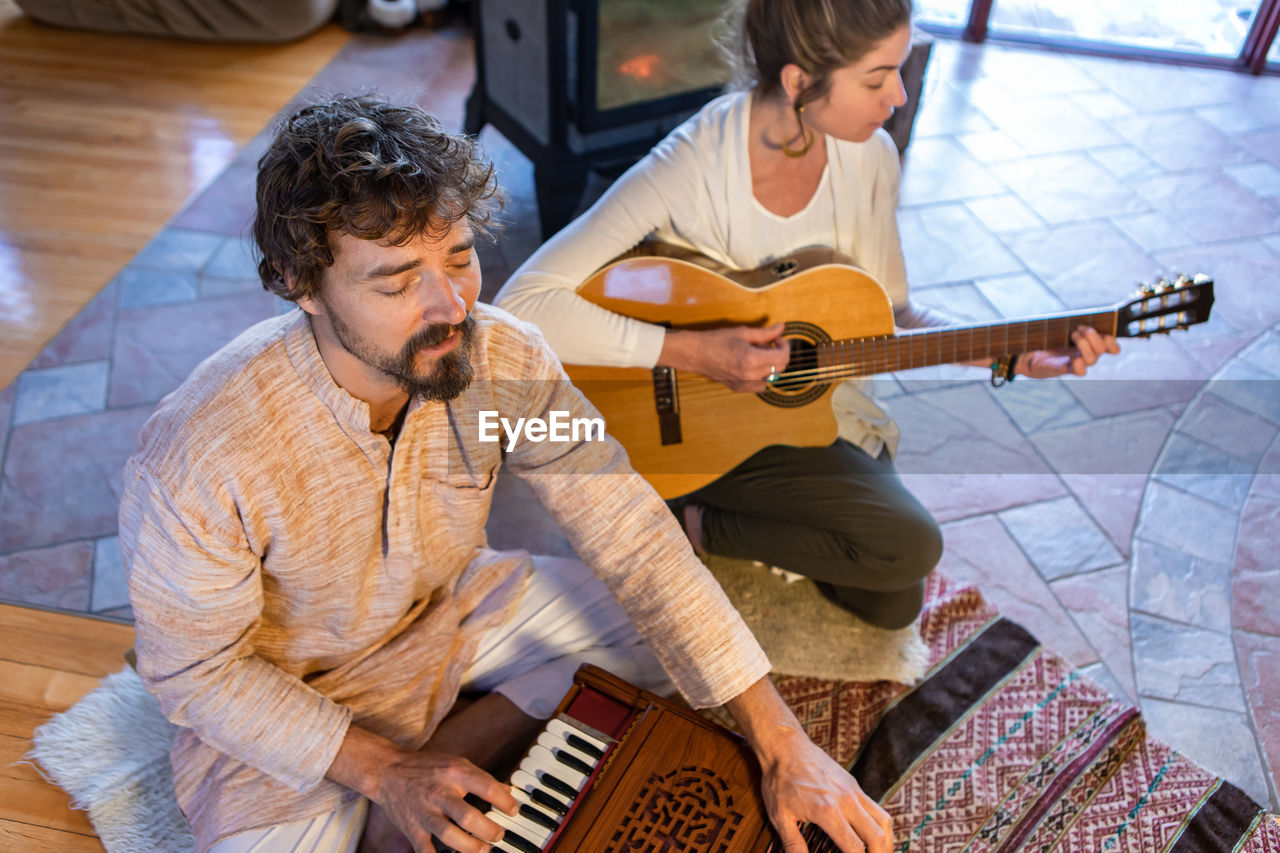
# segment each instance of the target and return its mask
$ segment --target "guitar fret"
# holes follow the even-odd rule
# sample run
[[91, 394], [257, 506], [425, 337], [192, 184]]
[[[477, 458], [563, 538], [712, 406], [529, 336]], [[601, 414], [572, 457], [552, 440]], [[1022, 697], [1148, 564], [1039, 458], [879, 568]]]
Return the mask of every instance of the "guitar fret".
[[1079, 325], [1089, 325], [1105, 333], [1115, 333], [1116, 315], [1112, 312], [1095, 313], [994, 324], [980, 324], [951, 328], [911, 330], [900, 334], [838, 340], [818, 345], [816, 380], [826, 381], [857, 376], [867, 376], [940, 364], [982, 361], [1043, 349], [1050, 349], [1070, 345], [1070, 332]]

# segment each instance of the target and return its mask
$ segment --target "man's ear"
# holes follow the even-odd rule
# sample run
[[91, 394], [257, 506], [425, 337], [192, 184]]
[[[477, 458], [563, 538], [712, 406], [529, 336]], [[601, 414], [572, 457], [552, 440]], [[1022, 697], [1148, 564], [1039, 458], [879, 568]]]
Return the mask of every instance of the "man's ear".
[[[297, 298], [294, 302], [305, 312], [313, 316], [323, 316], [325, 312], [323, 311], [320, 302], [314, 297], [314, 293]], [[291, 273], [287, 272], [283, 272], [281, 276], [284, 283], [291, 292], [298, 289], [298, 283], [295, 276]]]
[[810, 76], [794, 63], [787, 63], [780, 72], [780, 83], [788, 102], [794, 105], [797, 97], [802, 92], [811, 84]]

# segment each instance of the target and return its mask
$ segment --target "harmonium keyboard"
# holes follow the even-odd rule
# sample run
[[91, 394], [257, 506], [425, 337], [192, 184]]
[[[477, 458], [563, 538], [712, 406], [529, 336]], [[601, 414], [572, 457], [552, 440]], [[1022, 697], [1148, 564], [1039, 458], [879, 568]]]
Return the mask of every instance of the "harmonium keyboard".
[[[486, 815], [504, 828], [504, 837], [492, 849], [513, 853], [768, 853], [782, 848], [770, 824], [760, 791], [760, 771], [752, 751], [741, 737], [704, 718], [593, 666], [584, 665], [575, 676], [575, 683], [508, 780], [521, 809], [515, 817], [491, 808]], [[815, 826], [802, 828], [811, 853], [838, 853], [838, 848]]]

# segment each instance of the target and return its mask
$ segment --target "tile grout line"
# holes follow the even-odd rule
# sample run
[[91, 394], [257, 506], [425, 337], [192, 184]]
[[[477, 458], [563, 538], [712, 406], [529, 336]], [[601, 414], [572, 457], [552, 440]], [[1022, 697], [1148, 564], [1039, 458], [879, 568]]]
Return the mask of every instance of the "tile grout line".
[[[1083, 637], [1087, 645], [1097, 657], [1097, 662], [1106, 666], [1104, 659], [1089, 637], [1088, 633], [1081, 628], [1072, 612], [1060, 599], [1048, 579], [1044, 577], [1038, 565], [1026, 551], [1021, 542], [1001, 516], [1001, 512], [991, 513], [1028, 564], [1041, 580], [1054, 600], [1067, 616], [1075, 630]], [[1082, 665], [1070, 660], [1074, 668], [1079, 669]], [[1034, 503], [1044, 503], [1048, 501], [1038, 501]], [[1062, 498], [1052, 498], [1051, 500], [1059, 500]], [[1071, 498], [1075, 499], [1072, 493]]]
[[[1238, 515], [1232, 563], [1231, 592], [1228, 601], [1232, 630], [1231, 642], [1238, 673], [1240, 677], [1240, 688], [1245, 708], [1246, 718], [1254, 734], [1255, 747], [1271, 797], [1273, 808], [1280, 806], [1280, 784], [1276, 777], [1278, 768], [1272, 767], [1271, 759], [1263, 742], [1261, 727], [1256, 715], [1254, 702], [1244, 678], [1245, 668], [1242, 664], [1243, 651], [1235, 640], [1235, 573], [1241, 541], [1245, 510], [1254, 494], [1254, 489], [1259, 479], [1256, 467], [1254, 477]], [[1280, 449], [1280, 434], [1278, 434], [1261, 458], [1260, 462], [1269, 458]]]
[[[1230, 616], [1229, 623], [1231, 627], [1225, 635], [1232, 652], [1230, 663], [1234, 666], [1238, 689], [1244, 709], [1242, 713], [1245, 722], [1253, 738], [1254, 751], [1273, 805], [1280, 802], [1274, 777], [1258, 725], [1255, 719], [1252, 701], [1245, 685], [1244, 670], [1241, 664], [1241, 652], [1234, 636], [1235, 612], [1234, 583], [1242, 517], [1257, 478], [1257, 468], [1273, 449], [1280, 445], [1280, 438], [1275, 438], [1269, 448], [1254, 465], [1253, 478], [1244, 502], [1235, 510], [1236, 524], [1230, 551], [1231, 577], [1231, 589], [1227, 604]], [[1134, 529], [1133, 541], [1149, 541], [1138, 536], [1146, 502], [1146, 492], [1153, 481], [1186, 495], [1203, 500], [1215, 506], [1222, 506], [1215, 501], [1209, 501], [1199, 496], [1181, 489], [1167, 482], [1149, 476], [1140, 505], [1140, 517]], [[1212, 376], [1201, 387], [1175, 420], [1170, 429], [1169, 436], [1180, 433], [1179, 427], [1183, 419], [1205, 395], [1211, 393]], [[1135, 613], [1151, 618], [1157, 618], [1180, 626], [1206, 630], [1218, 636], [1224, 634], [1206, 626], [1197, 626], [1130, 607], [1130, 617]], [[1247, 345], [1237, 352], [1215, 371], [1214, 376], [1218, 375], [1242, 358], [1251, 345]], [[1137, 645], [1134, 641], [1132, 619], [1130, 618], [1130, 648], [1133, 661], [1136, 687], [1138, 680], [1138, 658], [1136, 654]], [[1160, 701], [1172, 701], [1176, 704], [1222, 711], [1227, 709], [1216, 709], [1193, 702], [1170, 700], [1144, 693], [1139, 689], [1139, 695]], [[1169, 445], [1169, 437], [1153, 462], [1153, 470], [1157, 469]], [[1196, 555], [1189, 554], [1178, 546], [1177, 551], [1196, 560]], [[1127, 596], [1132, 587], [1131, 583], [1126, 591]], [[1132, 561], [1129, 569], [1132, 577]]]

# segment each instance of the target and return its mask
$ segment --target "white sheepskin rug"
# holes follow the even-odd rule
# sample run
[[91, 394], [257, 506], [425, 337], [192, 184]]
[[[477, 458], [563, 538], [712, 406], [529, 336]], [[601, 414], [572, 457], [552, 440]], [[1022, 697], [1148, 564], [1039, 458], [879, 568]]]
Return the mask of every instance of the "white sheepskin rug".
[[56, 716], [34, 732], [34, 748], [25, 756], [36, 761], [52, 781], [69, 793], [74, 807], [86, 811], [106, 850], [115, 853], [185, 853], [194, 849], [193, 835], [175, 800], [169, 755], [175, 729], [162, 715], [156, 699], [145, 690], [139, 677], [131, 667], [114, 674], [67, 711]]
[[750, 561], [711, 556], [703, 559], [768, 656], [775, 673], [838, 681], [871, 681], [888, 680], [909, 686], [918, 682], [928, 668], [929, 652], [919, 635], [918, 624], [894, 631], [873, 626], [825, 598], [811, 580]]

